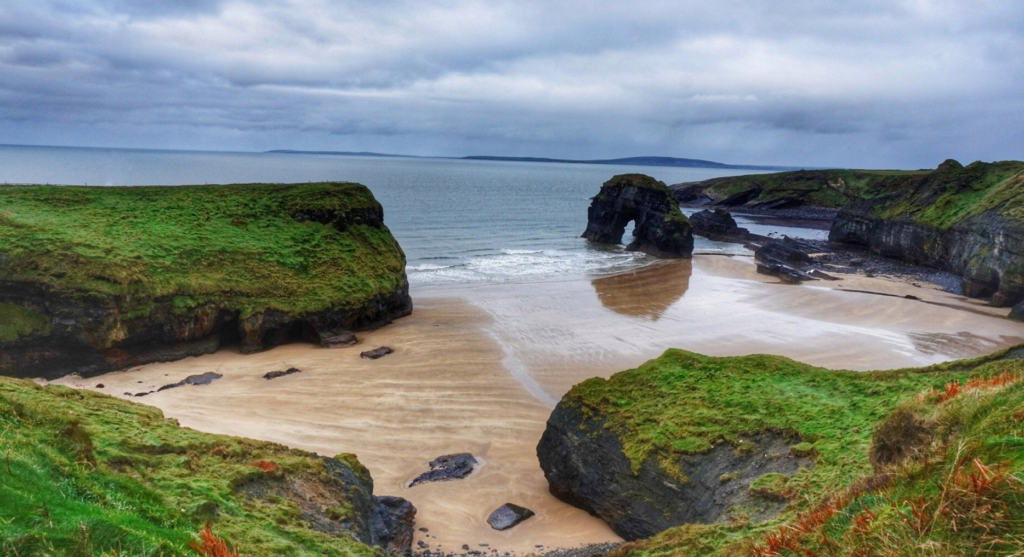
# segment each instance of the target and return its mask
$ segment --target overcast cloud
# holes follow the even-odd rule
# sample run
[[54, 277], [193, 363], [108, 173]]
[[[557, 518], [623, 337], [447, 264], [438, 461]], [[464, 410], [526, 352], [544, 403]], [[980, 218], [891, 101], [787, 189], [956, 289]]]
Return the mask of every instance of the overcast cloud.
[[596, 158], [649, 154], [711, 159], [725, 162], [880, 167], [933, 167], [949, 156], [966, 162], [1024, 157], [1024, 5], [1017, 0], [753, 1], [578, 1], [158, 0], [4, 0], [0, 7], [0, 143], [231, 150], [302, 149], [368, 150], [429, 155], [490, 154]]

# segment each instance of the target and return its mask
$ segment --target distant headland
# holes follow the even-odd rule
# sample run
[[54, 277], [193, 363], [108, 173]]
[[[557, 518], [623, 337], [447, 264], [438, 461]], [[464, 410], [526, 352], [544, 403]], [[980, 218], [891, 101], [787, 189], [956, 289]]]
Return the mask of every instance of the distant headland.
[[737, 165], [699, 159], [695, 159], [659, 156], [642, 156], [607, 159], [589, 159], [585, 160], [536, 157], [517, 157], [482, 155], [459, 157], [424, 157], [412, 155], [390, 154], [371, 152], [331, 151], [279, 150], [272, 150], [265, 153], [278, 154], [293, 154], [403, 158], [440, 158], [445, 159], [510, 162], [555, 163], [565, 163], [603, 165], [629, 165], [698, 168], [758, 170], [796, 170], [802, 168], [793, 166], [751, 165]]

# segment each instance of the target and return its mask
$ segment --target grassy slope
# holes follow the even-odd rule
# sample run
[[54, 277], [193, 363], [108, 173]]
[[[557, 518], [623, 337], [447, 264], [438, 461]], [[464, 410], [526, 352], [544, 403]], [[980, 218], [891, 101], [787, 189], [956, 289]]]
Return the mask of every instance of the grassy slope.
[[[298, 508], [287, 500], [250, 501], [235, 494], [234, 487], [249, 479], [269, 474], [252, 464], [261, 460], [278, 464], [280, 473], [314, 475], [323, 474], [323, 461], [278, 445], [192, 431], [164, 418], [158, 410], [103, 395], [60, 387], [40, 387], [28, 381], [0, 377], [0, 554], [12, 556], [77, 556], [108, 555], [133, 556], [193, 555], [188, 546], [204, 523], [212, 518], [214, 530], [243, 551], [254, 555], [330, 556], [371, 556], [373, 550], [346, 537], [335, 538], [310, 530], [298, 516]], [[353, 457], [344, 459], [360, 474], [367, 474]]]
[[[1024, 371], [1024, 361], [990, 358], [912, 370], [866, 373], [833, 371], [807, 366], [782, 357], [760, 355], [735, 358], [713, 358], [671, 349], [661, 357], [635, 369], [617, 374], [609, 380], [593, 379], [576, 386], [568, 395], [571, 402], [589, 411], [600, 411], [622, 440], [627, 456], [637, 465], [648, 458], [655, 458], [670, 472], [679, 454], [701, 452], [722, 441], [735, 441], [758, 431], [771, 430], [801, 433], [805, 441], [793, 449], [816, 453], [815, 467], [802, 470], [778, 486], [780, 478], [765, 478], [756, 484], [796, 495], [781, 516], [765, 524], [753, 525], [743, 520], [742, 511], [735, 514], [733, 523], [689, 526], [670, 530], [652, 539], [625, 546], [618, 555], [644, 556], [681, 555], [733, 555], [746, 553], [751, 545], [819, 505], [826, 497], [874, 474], [869, 455], [874, 430], [895, 408], [933, 389], [943, 390], [950, 382]], [[1018, 437], [1024, 433], [1018, 422], [1015, 430], [997, 430], [985, 435], [982, 442], [1002, 447], [1000, 454], [1017, 451], [1012, 469], [1019, 477], [1024, 467], [1024, 448]], [[1020, 403], [1007, 401], [997, 403], [992, 407], [1010, 412], [1021, 409]], [[1014, 512], [1024, 511], [1024, 502], [1017, 500]], [[985, 462], [998, 462], [1001, 457], [988, 454]], [[999, 445], [1012, 438], [1014, 445]], [[934, 404], [936, 396], [924, 397]], [[824, 552], [805, 555], [828, 555]]]
[[152, 187], [72, 187], [26, 186], [0, 187], [0, 252], [6, 259], [0, 279], [38, 281], [66, 294], [131, 295], [135, 311], [143, 311], [154, 297], [173, 296], [176, 306], [185, 309], [206, 301], [222, 301], [245, 313], [270, 308], [294, 312], [318, 311], [340, 302], [356, 305], [378, 294], [388, 294], [399, 286], [405, 263], [403, 254], [388, 229], [362, 225], [349, 226], [344, 232], [313, 222], [298, 223], [289, 215], [301, 210], [328, 209], [341, 212], [380, 208], [368, 189], [358, 184], [320, 183], [313, 184]]
[[891, 196], [892, 200], [882, 204], [878, 209], [878, 217], [893, 219], [909, 219], [941, 229], [945, 229], [962, 220], [994, 209], [1011, 220], [1024, 221], [1024, 162], [1008, 161], [989, 163], [976, 162], [964, 168], [953, 161], [947, 161], [948, 169], [941, 168], [933, 176], [927, 187], [918, 187], [897, 181], [883, 183], [875, 195]]

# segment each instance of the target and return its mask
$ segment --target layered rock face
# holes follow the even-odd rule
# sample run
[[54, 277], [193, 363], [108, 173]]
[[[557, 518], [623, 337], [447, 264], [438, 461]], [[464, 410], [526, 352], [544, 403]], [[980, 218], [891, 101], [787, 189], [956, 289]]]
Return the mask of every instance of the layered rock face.
[[1024, 195], [1024, 162], [974, 163], [966, 167], [950, 159], [929, 174], [889, 182], [880, 187], [881, 195], [852, 203], [839, 212], [830, 231], [830, 241], [864, 245], [878, 254], [949, 271], [963, 276], [963, 292], [970, 297], [991, 298], [993, 306], [1008, 307], [1024, 301]]
[[412, 311], [403, 253], [383, 222], [383, 210], [366, 188], [357, 184], [302, 184], [290, 185], [117, 188], [26, 187], [0, 188], [0, 209], [5, 209], [0, 227], [0, 375], [55, 378], [72, 372], [87, 376], [156, 361], [165, 361], [217, 351], [222, 344], [237, 344], [244, 354], [292, 341], [320, 342], [322, 337], [379, 327]]
[[[538, 455], [552, 494], [563, 501], [583, 509], [606, 521], [615, 532], [629, 541], [651, 536], [671, 527], [691, 523], [711, 523], [724, 519], [731, 508], [752, 503], [751, 482], [767, 473], [791, 475], [800, 468], [813, 465], [812, 459], [788, 456], [789, 446], [795, 442], [777, 434], [760, 434], [745, 440], [742, 450], [730, 443], [723, 443], [705, 453], [685, 456], [678, 460], [679, 472], [669, 472], [653, 458], [645, 460], [635, 472], [617, 435], [608, 429], [603, 419], [563, 400], [554, 410], [538, 447]], [[764, 501], [754, 517], [762, 519], [774, 515], [786, 505], [784, 500]]]
[[693, 245], [692, 228], [687, 218], [682, 214], [674, 197], [665, 184], [648, 176], [637, 174], [617, 175], [603, 185], [599, 194], [593, 198], [588, 214], [588, 225], [582, 237], [592, 242], [606, 244], [621, 244], [627, 223], [635, 221], [634, 238], [625, 249], [632, 251], [640, 251], [657, 257], [674, 258], [688, 258], [692, 255]]

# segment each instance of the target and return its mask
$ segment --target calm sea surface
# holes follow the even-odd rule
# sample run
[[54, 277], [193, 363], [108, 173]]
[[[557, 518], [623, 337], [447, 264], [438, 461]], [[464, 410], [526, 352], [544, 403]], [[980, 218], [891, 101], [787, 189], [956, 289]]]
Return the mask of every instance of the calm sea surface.
[[[407, 253], [410, 282], [420, 286], [473, 282], [528, 281], [614, 272], [645, 263], [647, 257], [620, 249], [595, 247], [579, 238], [586, 224], [589, 200], [612, 175], [630, 172], [642, 172], [670, 184], [750, 172], [746, 171], [629, 166], [505, 162], [283, 154], [230, 153], [0, 146], [0, 183], [36, 183], [88, 185], [168, 185], [269, 182], [352, 181], [367, 185], [385, 208], [385, 221]], [[776, 232], [807, 237], [820, 237], [820, 232], [762, 226], [740, 220], [740, 224], [760, 233]], [[740, 252], [741, 247], [696, 239], [697, 252]]]

